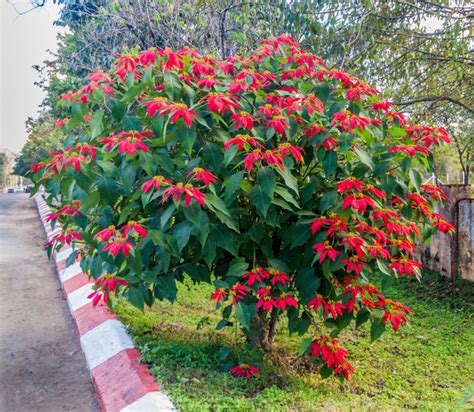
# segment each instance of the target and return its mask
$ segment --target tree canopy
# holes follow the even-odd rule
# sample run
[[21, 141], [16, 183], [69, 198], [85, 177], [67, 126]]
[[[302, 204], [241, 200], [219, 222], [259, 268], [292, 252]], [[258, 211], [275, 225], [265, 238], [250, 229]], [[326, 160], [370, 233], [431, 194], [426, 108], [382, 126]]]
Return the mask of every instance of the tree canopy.
[[[60, 82], [81, 81], [90, 71], [111, 66], [117, 53], [138, 48], [142, 50], [151, 47], [168, 47], [176, 49], [187, 46], [223, 57], [253, 49], [260, 40], [269, 36], [287, 33], [296, 38], [305, 48], [318, 54], [331, 66], [336, 66], [366, 79], [376, 85], [416, 122], [436, 123], [448, 128], [456, 144], [438, 154], [440, 159], [454, 159], [448, 167], [444, 162], [435, 162], [436, 172], [444, 179], [447, 174], [456, 178], [462, 174], [465, 182], [469, 181], [473, 147], [471, 136], [473, 132], [474, 88], [472, 19], [474, 8], [468, 0], [443, 1], [407, 0], [284, 0], [240, 2], [235, 0], [205, 0], [181, 1], [161, 0], [114, 0], [54, 0], [62, 7], [58, 23], [68, 28], [69, 32], [61, 37], [59, 54], [49, 64], [45, 79], [54, 79], [42, 85], [48, 89], [47, 110], [55, 110], [58, 96], [72, 85], [61, 87]], [[43, 6], [44, 1], [32, 5]]]

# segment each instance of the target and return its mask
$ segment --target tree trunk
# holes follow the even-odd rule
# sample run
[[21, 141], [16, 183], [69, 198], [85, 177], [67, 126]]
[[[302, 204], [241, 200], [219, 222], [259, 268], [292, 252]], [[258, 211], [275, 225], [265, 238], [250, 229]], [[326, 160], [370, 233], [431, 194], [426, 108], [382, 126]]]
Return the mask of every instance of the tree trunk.
[[249, 344], [256, 346], [260, 348], [266, 352], [272, 352], [272, 345], [275, 339], [277, 331], [278, 317], [278, 312], [274, 309], [272, 310], [269, 320], [264, 312], [259, 312], [256, 317], [252, 320], [250, 333], [247, 336], [247, 340]]

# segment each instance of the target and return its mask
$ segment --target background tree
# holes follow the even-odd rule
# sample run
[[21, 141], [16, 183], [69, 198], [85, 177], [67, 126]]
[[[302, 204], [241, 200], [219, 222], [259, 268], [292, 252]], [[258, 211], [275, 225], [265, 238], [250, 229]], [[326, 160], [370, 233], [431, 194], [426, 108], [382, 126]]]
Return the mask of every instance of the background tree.
[[40, 121], [35, 121], [31, 119], [27, 124], [29, 134], [28, 139], [23, 148], [21, 154], [16, 160], [13, 174], [23, 176], [30, 170], [32, 164], [40, 161], [51, 152], [55, 151], [61, 148], [64, 141], [62, 135], [58, 135], [55, 131], [55, 127], [53, 122], [49, 117], [48, 119], [43, 117]]
[[[269, 36], [287, 33], [296, 38], [306, 48], [318, 54], [332, 67], [338, 67], [366, 79], [376, 85], [416, 122], [437, 123], [448, 129], [455, 141], [442, 155], [437, 171], [439, 178], [469, 182], [472, 165], [472, 126], [474, 78], [472, 51], [473, 47], [472, 20], [474, 8], [468, 0], [445, 0], [434, 2], [422, 0], [284, 0], [242, 2], [235, 0], [190, 0], [186, 1], [156, 0], [86, 0], [55, 0], [61, 7], [60, 17], [57, 23], [68, 28], [69, 32], [61, 37], [59, 52], [52, 63], [56, 72], [51, 73], [56, 83], [49, 91], [46, 106], [54, 109], [59, 90], [59, 78], [84, 79], [86, 73], [100, 67], [109, 69], [115, 57], [114, 53], [133, 48], [164, 47], [174, 48], [193, 47], [204, 53], [214, 53], [222, 57], [253, 49], [258, 41]], [[43, 1], [32, 5], [44, 5]], [[445, 159], [452, 160], [448, 166]]]

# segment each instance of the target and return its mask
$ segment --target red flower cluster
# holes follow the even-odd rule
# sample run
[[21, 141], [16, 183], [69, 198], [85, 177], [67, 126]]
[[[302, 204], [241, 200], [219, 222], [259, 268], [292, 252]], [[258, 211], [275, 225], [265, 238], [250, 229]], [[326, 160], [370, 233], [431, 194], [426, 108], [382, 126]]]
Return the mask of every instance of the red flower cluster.
[[242, 363], [234, 366], [229, 370], [229, 374], [233, 375], [237, 377], [244, 377], [250, 380], [252, 377], [260, 375], [259, 374], [259, 369], [253, 366], [246, 363]]
[[129, 283], [123, 279], [117, 278], [116, 275], [109, 274], [105, 274], [98, 278], [94, 283], [95, 290], [90, 294], [86, 297], [93, 300], [92, 301], [94, 308], [102, 299], [105, 304], [108, 302], [110, 293], [115, 291], [118, 285], [125, 286]]
[[103, 229], [95, 234], [94, 238], [103, 243], [108, 242], [102, 250], [110, 252], [113, 257], [117, 257], [120, 252], [126, 257], [128, 256], [135, 245], [127, 238], [132, 234], [139, 238], [145, 238], [148, 234], [145, 228], [137, 222], [133, 221], [129, 221], [126, 225], [122, 226], [121, 230], [119, 230], [113, 225]]
[[320, 263], [323, 263], [326, 258], [328, 258], [334, 262], [339, 254], [340, 256], [340, 252], [335, 249], [330, 243], [327, 239], [325, 241], [318, 243], [314, 244], [313, 246], [313, 250], [320, 256], [319, 259]]
[[46, 220], [49, 222], [63, 218], [65, 216], [77, 216], [81, 214], [80, 209], [79, 211], [80, 205], [80, 201], [76, 200], [75, 200], [70, 203], [68, 203], [63, 206], [59, 208], [54, 212], [50, 212], [47, 216]]
[[224, 143], [224, 149], [227, 150], [232, 146], [237, 146], [237, 148], [239, 152], [243, 150], [244, 148], [247, 152], [252, 147], [263, 148], [263, 145], [261, 144], [254, 138], [249, 135], [238, 135], [234, 138], [232, 138], [228, 140]]
[[325, 317], [330, 313], [335, 320], [339, 316], [343, 315], [343, 312], [346, 307], [344, 304], [331, 300], [324, 298], [321, 294], [317, 294], [313, 299], [311, 299], [307, 305], [307, 307], [312, 309], [317, 310], [321, 307], [323, 308], [323, 313]]
[[427, 148], [423, 146], [410, 144], [411, 145], [400, 145], [391, 147], [387, 149], [387, 152], [391, 153], [392, 152], [404, 153], [410, 157], [414, 157], [417, 153], [421, 153], [428, 157], [429, 153], [429, 152]]
[[246, 287], [238, 283], [236, 283], [228, 289], [224, 288], [217, 288], [211, 296], [210, 300], [213, 300], [217, 302], [220, 302], [230, 296], [232, 297], [232, 304], [235, 305], [247, 295], [249, 291]]
[[171, 180], [164, 177], [160, 175], [157, 175], [150, 179], [149, 179], [143, 183], [141, 187], [143, 192], [147, 193], [153, 190], [158, 190], [163, 186], [168, 186], [172, 184]]
[[113, 89], [111, 86], [112, 80], [110, 76], [101, 71], [90, 74], [90, 82], [82, 87], [78, 90], [73, 92], [61, 94], [61, 100], [72, 102], [79, 102], [84, 104], [88, 103], [91, 95], [96, 91], [100, 91], [106, 95], [116, 95]]
[[[89, 162], [96, 157], [96, 148], [90, 144], [84, 143], [80, 143], [67, 149], [63, 152], [50, 153], [51, 158], [45, 166], [48, 169], [52, 169], [55, 174], [59, 173], [59, 170], [72, 166], [76, 172], [79, 172], [83, 163]], [[36, 164], [33, 169], [39, 170], [43, 168], [42, 165]]]
[[74, 230], [66, 229], [61, 232], [56, 234], [46, 243], [46, 247], [52, 247], [58, 244], [65, 245], [70, 245], [74, 242], [83, 240], [83, 239], [82, 235], [78, 232]]
[[167, 201], [171, 196], [175, 202], [179, 203], [184, 193], [185, 199], [185, 205], [188, 206], [190, 205], [192, 200], [196, 201], [199, 205], [203, 206], [205, 204], [204, 202], [205, 194], [200, 191], [199, 189], [188, 183], [186, 184], [179, 182], [171, 185], [163, 191], [163, 202]]
[[248, 113], [244, 111], [239, 111], [241, 112], [235, 113], [231, 116], [231, 120], [233, 121], [233, 127], [236, 129], [242, 128], [243, 129], [251, 130], [254, 126], [254, 118]]
[[336, 374], [342, 374], [347, 379], [353, 374], [354, 370], [351, 364], [347, 360], [348, 352], [340, 346], [337, 339], [323, 336], [323, 337], [317, 339], [312, 342], [309, 348], [310, 353], [312, 357], [317, 358], [320, 356], [322, 360], [328, 368], [333, 368]]
[[149, 138], [153, 135], [152, 131], [145, 131], [141, 132], [135, 131], [129, 131], [127, 132], [123, 132], [107, 137], [100, 138], [99, 142], [105, 146], [106, 151], [112, 151], [115, 147], [119, 153], [123, 153], [132, 156], [138, 151], [149, 152], [148, 146], [144, 142], [145, 138]]
[[151, 101], [148, 101], [144, 103], [147, 109], [147, 114], [151, 117], [158, 113], [159, 116], [169, 115], [171, 123], [176, 123], [180, 119], [182, 119], [188, 127], [191, 127], [197, 114], [196, 111], [190, 108], [184, 103], [175, 103], [169, 100], [162, 97], [158, 97]]
[[423, 266], [418, 262], [409, 259], [405, 257], [402, 257], [398, 259], [394, 259], [393, 263], [389, 264], [389, 269], [393, 269], [400, 275], [404, 275], [408, 276], [413, 275], [419, 275], [419, 270]]
[[338, 127], [342, 131], [351, 132], [357, 129], [364, 130], [367, 126], [374, 125], [379, 125], [382, 123], [378, 120], [368, 118], [363, 116], [359, 116], [346, 110], [341, 112], [338, 112], [332, 115], [332, 127]]
[[194, 180], [203, 182], [206, 185], [204, 186], [208, 186], [212, 183], [216, 183], [217, 182], [217, 178], [210, 172], [198, 167], [199, 168], [195, 168], [189, 172], [184, 176], [189, 177], [187, 178], [192, 177]]

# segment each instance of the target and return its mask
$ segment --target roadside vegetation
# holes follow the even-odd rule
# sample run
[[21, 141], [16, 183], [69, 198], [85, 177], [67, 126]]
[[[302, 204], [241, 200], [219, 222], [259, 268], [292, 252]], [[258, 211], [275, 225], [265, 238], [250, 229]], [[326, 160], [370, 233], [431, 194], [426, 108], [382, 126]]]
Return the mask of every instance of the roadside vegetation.
[[[468, 410], [473, 408], [474, 344], [473, 302], [474, 285], [467, 283], [453, 283], [433, 273], [425, 273], [421, 283], [404, 279], [388, 287], [390, 295], [403, 301], [415, 311], [408, 326], [395, 333], [389, 332], [371, 345], [369, 328], [365, 325], [358, 330], [349, 328], [342, 333], [341, 340], [350, 352], [356, 371], [352, 379], [341, 384], [335, 379], [322, 380], [307, 359], [296, 357], [300, 340], [298, 336], [288, 337], [286, 331], [282, 330], [271, 359], [260, 358], [259, 352], [251, 349], [231, 330], [216, 331], [214, 327], [220, 318], [219, 313], [210, 309], [209, 298], [213, 287], [195, 287], [190, 283], [179, 286], [178, 299], [175, 304], [161, 302], [143, 313], [122, 301], [117, 302], [116, 311], [129, 329], [146, 363], [150, 365], [152, 372], [179, 409], [183, 411], [228, 410], [303, 410], [363, 408], [368, 411], [383, 408], [438, 410]], [[261, 375], [250, 381], [230, 377], [226, 370], [238, 356], [246, 356], [238, 361], [251, 361], [261, 368]]]

